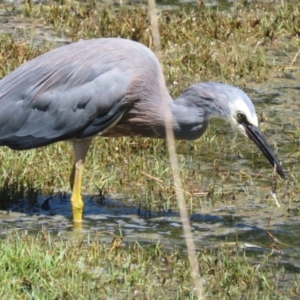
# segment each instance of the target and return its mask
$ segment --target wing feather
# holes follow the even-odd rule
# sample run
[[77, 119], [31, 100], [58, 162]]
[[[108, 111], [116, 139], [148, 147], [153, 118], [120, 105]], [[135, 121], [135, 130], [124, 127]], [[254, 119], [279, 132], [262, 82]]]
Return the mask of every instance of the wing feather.
[[145, 47], [139, 44], [119, 39], [101, 39], [75, 43], [51, 51], [28, 62], [17, 69], [0, 81], [0, 145], [6, 145], [14, 149], [28, 149], [46, 145], [54, 142], [72, 138], [83, 138], [94, 135], [106, 129], [119, 119], [127, 108], [132, 105], [126, 96], [133, 78], [140, 75], [137, 71], [145, 57], [156, 64], [155, 56]]

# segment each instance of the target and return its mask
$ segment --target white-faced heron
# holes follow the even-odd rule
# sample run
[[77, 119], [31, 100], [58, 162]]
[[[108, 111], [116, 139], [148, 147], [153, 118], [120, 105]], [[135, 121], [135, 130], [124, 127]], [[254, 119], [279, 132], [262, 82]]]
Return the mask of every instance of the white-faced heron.
[[165, 138], [166, 133], [162, 100], [166, 98], [172, 115], [172, 125], [176, 139], [193, 140], [198, 138], [204, 133], [211, 118], [219, 118], [227, 121], [256, 144], [283, 179], [284, 173], [276, 157], [258, 128], [258, 119], [252, 102], [242, 90], [229, 85], [212, 82], [198, 83], [189, 87], [173, 102], [165, 85], [164, 77], [158, 60], [151, 50], [139, 43], [119, 38], [104, 38], [76, 42], [50, 51], [22, 65], [0, 81], [0, 145], [4, 145], [16, 150], [32, 149], [68, 139], [73, 142], [75, 159], [70, 181], [72, 190], [71, 203], [74, 222], [82, 222], [83, 206], [81, 191], [82, 171], [85, 158], [93, 137], [98, 135], [108, 137], [131, 136], [139, 136], [157, 138]]

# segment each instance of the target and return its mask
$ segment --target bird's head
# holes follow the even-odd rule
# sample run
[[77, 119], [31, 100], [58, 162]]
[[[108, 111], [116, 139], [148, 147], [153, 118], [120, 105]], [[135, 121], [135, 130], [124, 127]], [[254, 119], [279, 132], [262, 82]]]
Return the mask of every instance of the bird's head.
[[256, 112], [254, 106], [252, 102], [249, 98], [242, 90], [232, 87], [237, 90], [235, 91], [238, 95], [233, 94], [232, 97], [228, 98], [228, 109], [226, 113], [226, 117], [225, 117], [232, 127], [238, 131], [245, 136], [248, 136], [245, 125], [249, 124], [253, 126], [258, 127], [258, 120]]
[[208, 106], [206, 110], [208, 120], [209, 119], [215, 117], [223, 119], [230, 123], [232, 127], [253, 141], [262, 152], [274, 168], [276, 166], [277, 171], [281, 178], [285, 178], [284, 173], [278, 161], [263, 135], [258, 127], [258, 118], [253, 104], [249, 97], [240, 89], [226, 84], [211, 82], [204, 83], [200, 83], [193, 86], [194, 92], [196, 91], [201, 100], [199, 105]]

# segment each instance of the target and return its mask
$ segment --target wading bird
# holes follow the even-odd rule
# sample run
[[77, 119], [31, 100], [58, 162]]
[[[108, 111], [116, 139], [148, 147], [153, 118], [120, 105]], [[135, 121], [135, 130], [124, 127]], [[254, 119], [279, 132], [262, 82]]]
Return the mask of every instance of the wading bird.
[[76, 42], [50, 51], [22, 65], [0, 81], [0, 145], [7, 146], [15, 150], [22, 150], [36, 148], [60, 141], [68, 140], [73, 143], [75, 159], [70, 181], [72, 192], [71, 203], [74, 222], [82, 222], [83, 206], [81, 191], [82, 172], [84, 161], [92, 140], [97, 135], [106, 137], [137, 136], [156, 138], [166, 138], [164, 113], [161, 99], [165, 99], [172, 116], [171, 127], [174, 132], [175, 139], [193, 140], [199, 138], [205, 131], [211, 118], [219, 118], [228, 121], [232, 126], [251, 139], [263, 153], [282, 178], [284, 178], [284, 173], [276, 157], [258, 128], [258, 119], [252, 102], [242, 90], [229, 85], [212, 82], [199, 83], [190, 86], [173, 102], [165, 85], [164, 77], [158, 60], [151, 50], [139, 43], [119, 38], [104, 38]]

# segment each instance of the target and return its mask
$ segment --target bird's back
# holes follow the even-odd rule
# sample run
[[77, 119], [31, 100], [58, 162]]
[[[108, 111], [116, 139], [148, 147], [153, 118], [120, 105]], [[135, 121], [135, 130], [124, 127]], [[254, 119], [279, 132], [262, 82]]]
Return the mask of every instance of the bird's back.
[[138, 43], [123, 39], [111, 38], [82, 41], [61, 47], [46, 53], [26, 63], [8, 75], [0, 81], [0, 145], [6, 145], [14, 149], [27, 149], [42, 146], [57, 141], [72, 138], [83, 138], [94, 135], [108, 127], [115, 117], [128, 107], [133, 106], [135, 101], [142, 101], [151, 95], [155, 98], [155, 94], [161, 89], [165, 90], [163, 76], [157, 59], [150, 49]]

